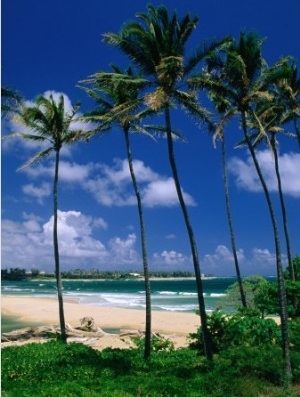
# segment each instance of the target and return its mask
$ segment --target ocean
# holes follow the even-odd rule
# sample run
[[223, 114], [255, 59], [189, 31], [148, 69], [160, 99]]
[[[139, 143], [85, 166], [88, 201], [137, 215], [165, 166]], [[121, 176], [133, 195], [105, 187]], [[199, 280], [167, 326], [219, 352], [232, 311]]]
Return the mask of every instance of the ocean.
[[[63, 280], [63, 293], [65, 300], [70, 299], [75, 300], [84, 305], [94, 305], [98, 306], [126, 308], [140, 310], [145, 309], [145, 291], [143, 279], [131, 279], [127, 280]], [[198, 308], [198, 304], [195, 280], [190, 278], [184, 279], [161, 279], [151, 280], [151, 308], [156, 311], [177, 312], [195, 312]], [[42, 297], [57, 297], [56, 288], [56, 283], [54, 279], [48, 280], [37, 279], [33, 281], [2, 281], [1, 288], [2, 296], [26, 296], [39, 298]], [[207, 314], [211, 313], [221, 302], [222, 298], [226, 295], [226, 291], [229, 286], [236, 282], [236, 277], [225, 277], [223, 278], [215, 277], [203, 279], [204, 298]], [[26, 326], [40, 325], [41, 324], [26, 323], [22, 322], [18, 317], [5, 315], [1, 314], [1, 332], [8, 332]], [[271, 277], [267, 280], [273, 281], [277, 278]]]
[[[63, 292], [65, 299], [75, 299], [81, 304], [136, 309], [145, 309], [145, 293], [144, 282], [142, 279], [136, 280], [63, 280]], [[198, 305], [195, 280], [193, 279], [156, 279], [151, 281], [151, 302], [152, 310], [184, 312], [192, 312], [198, 309]], [[56, 296], [56, 285], [55, 280], [36, 280], [34, 281], [25, 281], [13, 282], [3, 281], [1, 287], [3, 297], [6, 295], [39, 297]], [[215, 309], [221, 299], [226, 293], [227, 288], [237, 280], [234, 276], [229, 278], [211, 278], [203, 280], [204, 298], [206, 306], [206, 310], [210, 312]]]

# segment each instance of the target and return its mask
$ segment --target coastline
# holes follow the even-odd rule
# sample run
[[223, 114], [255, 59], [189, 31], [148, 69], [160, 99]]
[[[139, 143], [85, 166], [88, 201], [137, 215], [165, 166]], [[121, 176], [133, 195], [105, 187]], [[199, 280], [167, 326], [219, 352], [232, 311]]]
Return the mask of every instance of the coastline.
[[[142, 332], [145, 330], [145, 310], [98, 306], [82, 304], [74, 299], [65, 299], [64, 303], [65, 321], [73, 327], [80, 327], [80, 319], [84, 317], [92, 317], [95, 321], [95, 325], [102, 329], [116, 329], [120, 331], [119, 334], [111, 334], [107, 333], [97, 341], [91, 340], [86, 342], [96, 348], [101, 349], [110, 346], [110, 347], [127, 348], [131, 345], [130, 338], [122, 338], [121, 334], [127, 333]], [[4, 316], [13, 316], [18, 319], [19, 324], [23, 323], [27, 325], [32, 322], [33, 326], [40, 325], [59, 325], [58, 306], [57, 299], [53, 297], [34, 297], [24, 296], [20, 297], [6, 295], [2, 297], [1, 311]], [[186, 346], [188, 342], [187, 338], [189, 334], [195, 332], [200, 325], [200, 317], [194, 313], [178, 312], [152, 311], [152, 332], [157, 333], [171, 340], [177, 348]], [[2, 347], [14, 344], [28, 343], [29, 341], [23, 342], [14, 342], [2, 343]], [[36, 340], [30, 340], [32, 343]]]

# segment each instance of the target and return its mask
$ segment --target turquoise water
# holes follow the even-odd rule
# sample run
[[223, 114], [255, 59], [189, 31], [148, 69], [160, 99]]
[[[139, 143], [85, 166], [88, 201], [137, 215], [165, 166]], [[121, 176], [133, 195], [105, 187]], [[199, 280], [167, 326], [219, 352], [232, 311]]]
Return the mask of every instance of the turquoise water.
[[39, 326], [44, 324], [39, 323], [20, 321], [19, 317], [1, 314], [1, 333], [9, 332], [18, 329], [26, 327]]
[[[143, 280], [68, 280], [63, 282], [63, 291], [65, 299], [75, 299], [80, 303], [84, 305], [93, 305], [107, 307], [115, 307], [135, 309], [140, 310], [145, 309], [145, 292]], [[151, 302], [152, 310], [182, 312], [195, 312], [198, 308], [198, 304], [195, 280], [191, 279], [160, 279], [151, 281]], [[38, 280], [34, 281], [27, 281], [13, 282], [3, 281], [1, 287], [1, 292], [3, 296], [28, 296], [37, 298], [37, 305], [39, 297], [56, 297], [56, 284], [55, 280]], [[229, 278], [215, 278], [203, 280], [204, 297], [206, 310], [209, 313], [215, 309], [226, 294], [226, 289], [232, 284], [236, 282], [236, 277]], [[29, 325], [33, 326], [38, 324], [20, 322], [17, 317], [2, 315], [1, 321], [2, 325], [2, 332], [6, 332]]]
[[[143, 280], [107, 280], [103, 281], [91, 280], [68, 280], [63, 282], [63, 290], [65, 298], [75, 299], [82, 304], [124, 308], [141, 309], [145, 309], [145, 292]], [[168, 280], [162, 279], [151, 281], [152, 310], [191, 312], [196, 310], [198, 305], [195, 280], [187, 279], [176, 279]], [[27, 296], [35, 297], [52, 296], [56, 296], [56, 285], [55, 280], [39, 280], [35, 281], [2, 282], [2, 295]], [[213, 278], [203, 280], [204, 296], [207, 312], [212, 311], [216, 306], [228, 287], [237, 280], [234, 278]]]

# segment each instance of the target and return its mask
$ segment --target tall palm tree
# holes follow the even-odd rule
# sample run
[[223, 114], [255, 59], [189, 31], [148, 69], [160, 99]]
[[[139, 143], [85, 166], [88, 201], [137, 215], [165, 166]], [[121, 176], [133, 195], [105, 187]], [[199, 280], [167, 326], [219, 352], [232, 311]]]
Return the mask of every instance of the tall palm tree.
[[274, 169], [277, 181], [278, 190], [281, 210], [283, 224], [285, 237], [288, 261], [288, 267], [291, 280], [295, 281], [293, 265], [291, 244], [290, 241], [287, 214], [282, 186], [282, 183], [279, 166], [279, 159], [277, 147], [278, 145], [277, 136], [285, 132], [280, 119], [285, 110], [284, 106], [281, 104], [275, 104], [276, 98], [270, 102], [270, 101], [259, 102], [255, 113], [257, 115], [251, 123], [251, 127], [254, 132], [250, 137], [253, 146], [256, 147], [260, 144], [266, 142], [272, 153], [274, 160]]
[[[267, 72], [266, 82], [273, 95], [272, 101], [260, 101], [258, 104], [258, 111], [263, 122], [257, 125], [258, 135], [254, 141], [258, 143], [262, 140], [266, 140], [273, 153], [279, 194], [286, 242], [288, 261], [288, 266], [291, 280], [295, 281], [295, 276], [293, 266], [292, 253], [288, 229], [288, 225], [280, 175], [276, 136], [284, 132], [287, 136], [296, 137], [300, 149], [300, 133], [298, 125], [298, 120], [300, 116], [300, 78], [298, 78], [297, 67], [295, 60], [291, 57], [286, 57], [281, 59], [271, 68], [271, 72]], [[290, 127], [291, 121], [294, 126], [296, 135], [292, 134], [285, 129]]]
[[237, 43], [233, 43], [228, 50], [225, 68], [225, 83], [227, 87], [227, 97], [240, 115], [244, 138], [254, 163], [255, 168], [262, 186], [267, 202], [274, 234], [274, 240], [276, 252], [276, 263], [279, 297], [282, 339], [283, 343], [283, 352], [285, 364], [285, 374], [288, 379], [292, 377], [288, 330], [288, 320], [286, 295], [281, 257], [281, 249], [277, 222], [270, 194], [263, 176], [248, 129], [248, 120], [255, 118], [258, 120], [255, 110], [256, 101], [262, 98], [268, 99], [272, 97], [265, 86], [264, 80], [266, 65], [261, 53], [262, 40], [256, 34], [252, 33], [246, 34], [242, 32]]
[[151, 291], [148, 260], [146, 242], [146, 234], [142, 203], [140, 192], [134, 170], [129, 132], [139, 132], [148, 134], [147, 130], [140, 124], [141, 120], [149, 114], [152, 110], [147, 109], [140, 111], [142, 103], [139, 97], [139, 92], [150, 83], [139, 76], [135, 76], [131, 67], [124, 72], [119, 68], [112, 64], [113, 72], [109, 73], [105, 72], [99, 72], [93, 75], [87, 80], [80, 82], [93, 84], [92, 88], [84, 88], [89, 95], [96, 101], [97, 108], [84, 116], [85, 120], [96, 122], [98, 126], [93, 134], [88, 134], [88, 138], [99, 131], [110, 129], [116, 124], [121, 128], [124, 134], [128, 163], [133, 186], [137, 201], [139, 218], [143, 266], [145, 285], [146, 313], [145, 341], [144, 358], [149, 358], [151, 350]]
[[222, 162], [223, 172], [224, 188], [226, 208], [227, 217], [229, 228], [231, 245], [232, 249], [235, 267], [241, 302], [243, 307], [247, 309], [247, 303], [240, 269], [237, 252], [236, 247], [235, 236], [232, 217], [231, 212], [228, 183], [227, 166], [227, 161], [225, 137], [224, 132], [221, 139], [220, 137], [221, 143]]
[[130, 21], [123, 26], [120, 34], [106, 33], [103, 40], [110, 45], [115, 46], [128, 56], [134, 64], [138, 66], [143, 74], [152, 78], [151, 82], [156, 91], [147, 95], [146, 101], [148, 106], [155, 109], [164, 111], [169, 160], [177, 193], [187, 230], [192, 254], [197, 287], [199, 307], [206, 359], [212, 360], [213, 356], [207, 323], [200, 266], [195, 238], [193, 230], [180, 184], [174, 151], [170, 110], [174, 104], [178, 104], [191, 114], [196, 115], [206, 121], [208, 117], [208, 112], [198, 105], [195, 92], [184, 90], [185, 81], [190, 72], [208, 55], [224, 44], [224, 42], [207, 44], [196, 50], [193, 56], [188, 59], [184, 56], [186, 44], [195, 28], [198, 21], [197, 17], [191, 18], [189, 13], [179, 20], [176, 13], [169, 15], [165, 6], [161, 5], [156, 8], [148, 4], [148, 12], [136, 14], [140, 21]]
[[209, 98], [212, 102], [217, 113], [220, 119], [212, 129], [214, 144], [217, 139], [221, 141], [221, 150], [225, 200], [227, 217], [229, 229], [231, 245], [234, 261], [235, 268], [242, 306], [246, 308], [247, 304], [240, 268], [237, 254], [234, 230], [230, 204], [229, 193], [227, 167], [227, 161], [225, 137], [225, 127], [229, 120], [234, 117], [236, 113], [231, 108], [224, 89], [220, 90], [220, 81], [222, 81], [222, 68], [220, 73], [219, 66], [222, 65], [222, 58], [217, 54], [212, 54], [214, 55], [206, 60], [207, 66], [198, 74], [188, 79], [188, 84], [193, 88], [204, 90], [207, 92]]
[[64, 96], [60, 95], [57, 103], [51, 94], [50, 97], [40, 96], [35, 100], [35, 104], [31, 106], [23, 104], [15, 120], [28, 128], [31, 132], [25, 133], [18, 132], [11, 134], [5, 137], [18, 137], [35, 142], [39, 144], [45, 143], [50, 144], [48, 148], [38, 152], [17, 170], [22, 170], [26, 167], [48, 156], [53, 152], [55, 153], [55, 163], [53, 189], [53, 242], [55, 265], [55, 270], [57, 289], [59, 312], [59, 316], [61, 336], [61, 340], [65, 343], [67, 338], [63, 302], [62, 286], [58, 239], [58, 187], [59, 167], [60, 151], [63, 145], [68, 145], [74, 143], [79, 137], [83, 131], [80, 129], [72, 129], [71, 125], [77, 112], [81, 104], [77, 104], [69, 111], [65, 110]]
[[[278, 151], [277, 148], [278, 144], [277, 137], [280, 133], [286, 133], [284, 126], [286, 119], [286, 105], [284, 100], [282, 103], [282, 97], [278, 93], [277, 86], [273, 91], [275, 95], [273, 99], [270, 101], [263, 100], [258, 102], [256, 112], [257, 117], [251, 122], [251, 127], [255, 132], [250, 136], [253, 146], [257, 146], [265, 141], [271, 150], [274, 160], [274, 168], [276, 177], [283, 224], [288, 260], [288, 271], [291, 280], [295, 282], [295, 274], [292, 255], [286, 207], [284, 197], [280, 172]], [[297, 313], [299, 309], [299, 303], [297, 297], [293, 296], [293, 305]], [[272, 71], [275, 70], [275, 77], [280, 75], [280, 79], [282, 79], [282, 71], [276, 72], [278, 67], [276, 64]], [[275, 81], [272, 73], [268, 72], [267, 82], [270, 82], [269, 76], [271, 74], [271, 78], [273, 85]], [[287, 60], [281, 60], [279, 63], [279, 68], [282, 68], [282, 61], [284, 67]]]

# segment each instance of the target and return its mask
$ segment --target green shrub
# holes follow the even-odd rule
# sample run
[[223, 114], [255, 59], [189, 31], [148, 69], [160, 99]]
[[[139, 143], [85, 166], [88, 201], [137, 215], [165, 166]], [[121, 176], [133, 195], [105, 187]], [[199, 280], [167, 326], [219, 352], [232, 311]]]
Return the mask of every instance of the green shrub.
[[289, 339], [291, 351], [291, 361], [293, 372], [293, 376], [295, 381], [300, 381], [300, 318], [299, 318], [289, 321]]
[[263, 349], [260, 347], [245, 347], [245, 346], [236, 348], [228, 349], [220, 354], [220, 358], [228, 360], [227, 365], [235, 370], [236, 374], [245, 375], [266, 380], [276, 385], [282, 384], [283, 370], [283, 364], [282, 351], [279, 346], [272, 346], [270, 345]]
[[[161, 336], [152, 336], [151, 341], [151, 350], [154, 351], [170, 351], [174, 350], [174, 345], [172, 341]], [[137, 336], [133, 336], [131, 339], [137, 347], [138, 349], [142, 350], [144, 349], [145, 339], [144, 337]]]
[[[281, 335], [279, 327], [273, 319], [264, 319], [260, 317], [258, 311], [251, 309], [240, 309], [237, 313], [230, 316], [226, 315], [217, 309], [208, 317], [207, 322], [211, 337], [212, 346], [214, 353], [234, 347], [245, 346], [262, 346], [264, 347], [279, 344]], [[193, 349], [198, 349], [199, 351], [203, 351], [203, 342], [201, 326], [197, 332], [189, 335], [190, 342], [189, 346]]]

